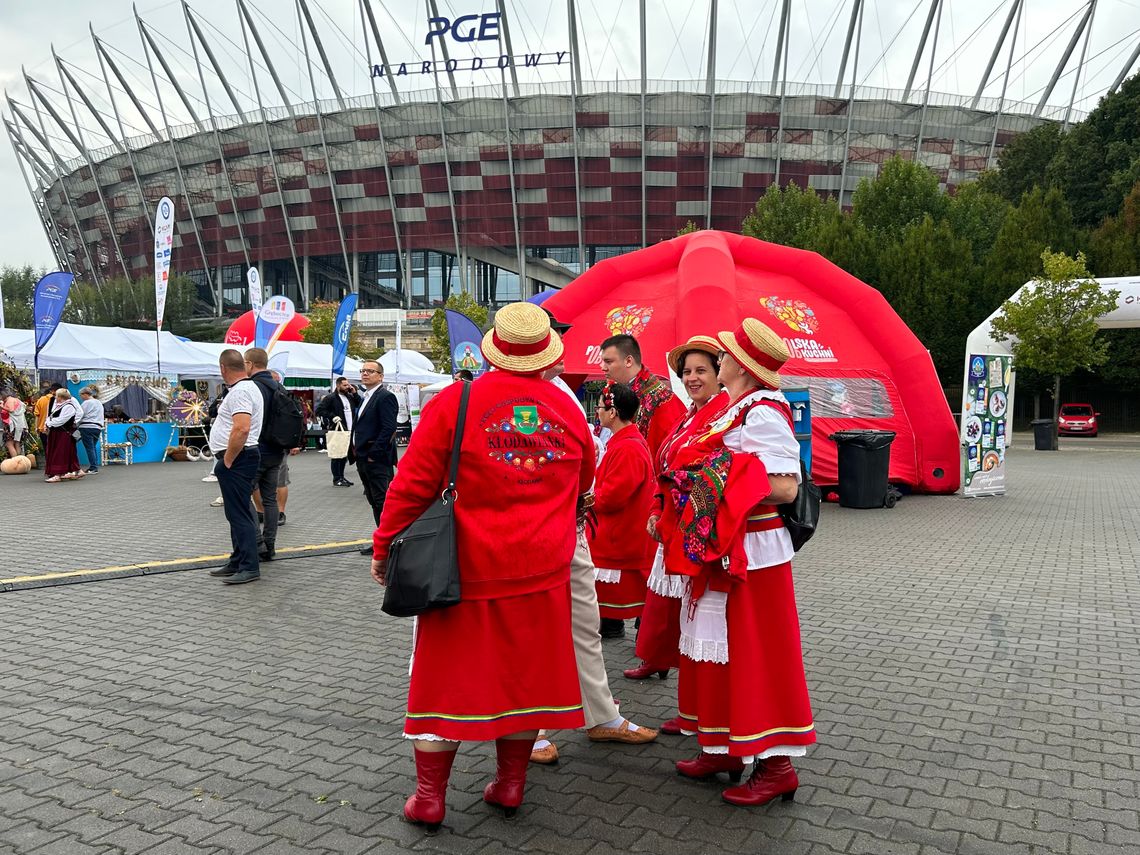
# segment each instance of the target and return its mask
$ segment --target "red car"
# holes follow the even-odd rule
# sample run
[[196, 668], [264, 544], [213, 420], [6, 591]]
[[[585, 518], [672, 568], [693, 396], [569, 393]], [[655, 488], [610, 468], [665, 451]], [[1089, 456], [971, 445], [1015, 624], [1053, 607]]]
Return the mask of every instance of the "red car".
[[1059, 413], [1058, 433], [1064, 435], [1078, 435], [1097, 436], [1098, 432], [1097, 417], [1101, 414], [1094, 411], [1093, 407], [1086, 403], [1067, 403], [1061, 405]]

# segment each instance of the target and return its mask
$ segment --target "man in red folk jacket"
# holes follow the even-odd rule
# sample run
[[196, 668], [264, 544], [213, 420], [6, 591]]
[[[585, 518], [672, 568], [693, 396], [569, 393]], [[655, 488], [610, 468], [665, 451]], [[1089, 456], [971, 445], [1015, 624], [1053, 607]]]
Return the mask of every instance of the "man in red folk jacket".
[[640, 406], [636, 395], [627, 385], [609, 383], [596, 410], [602, 426], [613, 431], [596, 477], [594, 510], [598, 520], [589, 543], [597, 574], [596, 581], [600, 616], [604, 619], [622, 620], [639, 617], [645, 601], [646, 584], [653, 556], [648, 538], [642, 536], [640, 521], [648, 517], [653, 501], [655, 482], [648, 444], [633, 422]]
[[[673, 428], [687, 413], [686, 407], [672, 391], [669, 381], [652, 373], [643, 365], [641, 350], [636, 338], [625, 333], [606, 338], [601, 344], [602, 368], [607, 380], [628, 385], [638, 397], [639, 407], [635, 421], [638, 430], [647, 442], [651, 460], [655, 460], [661, 444], [671, 433]], [[603, 638], [621, 638], [626, 633], [621, 619], [602, 617], [601, 632]], [[656, 544], [645, 535], [647, 550], [655, 550]]]

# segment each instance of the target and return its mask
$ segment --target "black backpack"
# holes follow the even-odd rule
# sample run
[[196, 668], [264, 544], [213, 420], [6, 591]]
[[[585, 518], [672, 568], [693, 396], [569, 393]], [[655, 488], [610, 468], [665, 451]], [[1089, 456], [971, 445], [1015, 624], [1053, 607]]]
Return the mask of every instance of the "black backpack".
[[275, 382], [271, 384], [254, 378], [254, 383], [269, 393], [265, 408], [260, 436], [260, 441], [269, 447], [285, 451], [301, 446], [305, 426], [303, 411], [299, 401], [289, 394], [284, 387]]

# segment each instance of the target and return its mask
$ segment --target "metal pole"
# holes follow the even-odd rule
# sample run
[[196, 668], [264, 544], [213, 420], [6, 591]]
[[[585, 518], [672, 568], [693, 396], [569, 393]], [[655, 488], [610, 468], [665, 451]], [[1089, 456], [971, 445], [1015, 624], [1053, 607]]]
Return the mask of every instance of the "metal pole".
[[706, 205], [706, 229], [711, 229], [712, 224], [713, 181], [714, 167], [715, 125], [715, 101], [716, 97], [715, 84], [716, 61], [717, 25], [717, 0], [710, 0], [709, 54], [708, 59], [706, 88], [709, 101], [709, 140]]
[[[314, 41], [327, 76], [334, 91], [340, 109], [345, 111], [346, 105], [342, 93], [337, 83], [330, 63], [311, 16], [306, 0], [297, 0], [298, 8], [304, 18], [303, 27], [306, 22]], [[315, 85], [310, 62], [307, 53], [307, 40], [304, 44], [306, 52], [306, 62], [309, 67], [309, 75], [314, 91], [314, 100], [316, 100]], [[304, 41], [304, 35], [302, 31], [302, 38]], [[346, 262], [346, 274], [347, 272], [347, 260]]]
[[[775, 170], [775, 186], [780, 187], [780, 180], [782, 161], [782, 150], [785, 106], [786, 102], [787, 68], [789, 50], [786, 44], [783, 51], [783, 65], [780, 77], [780, 99], [777, 144], [777, 154]], [[781, 41], [790, 40], [790, 13], [784, 17], [785, 31], [781, 37]], [[791, 0], [785, 0], [787, 6]]]
[[647, 247], [647, 193], [646, 178], [647, 156], [647, 124], [646, 120], [647, 96], [647, 73], [646, 0], [639, 0], [640, 73], [640, 95], [641, 143], [640, 147], [641, 171], [640, 183], [641, 191], [641, 248]]
[[852, 7], [852, 11], [846, 38], [845, 41], [834, 94], [835, 99], [840, 97], [842, 89], [848, 58], [854, 35], [860, 11], [861, 4], [861, 0], [854, 0]]
[[204, 133], [206, 129], [195, 111], [188, 97], [182, 88], [173, 72], [150, 32], [140, 18], [137, 18], [140, 31], [152, 51], [162, 67], [168, 81], [173, 87], [189, 113], [194, 123]]
[[[377, 44], [386, 77], [395, 103], [400, 104], [401, 100], [388, 59], [387, 54], [372, 8], [372, 4], [366, 0], [360, 0], [360, 5], [364, 13], [364, 17], [373, 34]], [[366, 29], [365, 34], [365, 42], [368, 49], [368, 61], [371, 75], [372, 63], [370, 49], [368, 45]], [[376, 88], [373, 86], [374, 94]]]
[[[156, 140], [161, 141], [162, 135], [153, 122], [114, 61], [101, 42], [95, 35], [92, 27], [90, 27], [91, 36], [95, 45], [102, 68], [104, 62], [110, 67], [134, 106], [147, 124]], [[111, 98], [117, 119], [119, 115], [112, 93]], [[104, 69], [104, 79], [110, 94], [111, 88]], [[121, 118], [120, 120], [120, 133], [126, 143], [126, 136], [121, 127]]]
[[[243, 40], [245, 44], [247, 57], [250, 63], [252, 77], [254, 73], [252, 55], [249, 50], [248, 39], [244, 26], [248, 26], [249, 31], [252, 35], [274, 83], [281, 98], [283, 104], [291, 119], [295, 117], [292, 105], [267, 51], [250, 13], [245, 5], [244, 0], [236, 0], [243, 23]], [[262, 111], [264, 118], [264, 108], [259, 102], [259, 107]]]
[[992, 167], [998, 129], [1004, 107], [1004, 103], [1010, 76], [1017, 35], [1019, 29], [1021, 13], [1021, 5], [1019, 1], [1017, 15], [1015, 20], [1013, 34], [1008, 55], [1007, 65], [1004, 77], [998, 109], [995, 116], [993, 132], [987, 158], [987, 169]]
[[1019, 11], [1022, 0], [1014, 0], [983, 74], [976, 93], [971, 104], [971, 109], [976, 109], [979, 103], [995, 63], [1006, 38], [1011, 25]]
[[[784, 53], [784, 38], [790, 13], [790, 0], [783, 0], [781, 11], [781, 16], [778, 31], [778, 37], [777, 52], [774, 64], [770, 94], [776, 94], [777, 87], [777, 83], [780, 78], [781, 61]], [[786, 69], [786, 62], [784, 66]]]
[[905, 101], [909, 99], [920, 62], [935, 15], [941, 4], [940, 0], [933, 0], [921, 35], [919, 44], [908, 77], [902, 100]]
[[581, 203], [581, 184], [579, 160], [577, 109], [577, 95], [580, 90], [581, 84], [577, 34], [576, 12], [573, 0], [567, 0], [569, 25], [572, 48], [571, 103], [572, 135], [572, 143], [575, 183], [575, 195], [577, 226], [579, 274], [585, 273], [586, 267], [583, 214]]
[[[23, 179], [32, 201], [39, 215], [60, 270], [70, 270], [72, 265], [66, 260], [66, 250], [45, 200], [42, 206], [37, 197], [31, 181], [16, 139], [13, 126], [5, 118], [4, 123], [7, 134], [21, 172]], [[51, 224], [49, 228], [49, 219]]]
[[[510, 105], [507, 93], [506, 71], [500, 67], [501, 88], [504, 111], [506, 142], [512, 206], [513, 221], [520, 287], [520, 298], [525, 301], [528, 297], [528, 279], [526, 271], [525, 248], [522, 237], [513, 160], [513, 148], [511, 140]], [[502, 14], [502, 0], [498, 0], [500, 12]], [[512, 50], [508, 45], [505, 49], [509, 55]], [[517, 93], [517, 77], [514, 82], [514, 87]], [[501, 48], [504, 40], [500, 39]], [[512, 64], [512, 74], [514, 69]]]
[[[188, 27], [193, 29], [190, 35], [191, 44], [194, 49], [195, 62], [199, 69], [199, 76], [204, 80], [194, 40], [195, 35], [205, 52], [230, 101], [243, 124], [246, 122], [246, 116], [212, 50], [196, 20], [190, 12], [188, 4], [183, 0], [183, 7]], [[209, 112], [209, 102], [203, 82], [203, 88]]]
[[[303, 281], [294, 240], [291, 229], [289, 216], [268, 123], [268, 120], [260, 90], [249, 44], [247, 25], [263, 53], [263, 58], [268, 59], [252, 22], [244, 8], [243, 0], [237, 0], [239, 8], [243, 12], [242, 25], [243, 41], [259, 111], [268, 154], [286, 235], [289, 246], [302, 305], [308, 305], [308, 296], [304, 291], [305, 285]], [[291, 119], [294, 115], [291, 106], [286, 102]], [[276, 78], [271, 66], [271, 74]]]
[[1095, 5], [1095, 0], [1090, 0], [1090, 4], [1066, 48], [1050, 80], [1034, 113], [1034, 117], [1040, 117], [1047, 102], [1075, 48], [1076, 44], [1083, 32]]
[[1070, 118], [1086, 56], [1092, 31], [1092, 26], [1097, 0], [1091, 0], [1089, 11], [1089, 23], [1085, 35], [1085, 39], [1078, 65], [1074, 77], [1073, 88], [1063, 124], [1062, 133], [1067, 132]]
[[[453, 70], [449, 67], [451, 62], [446, 41], [442, 38], [439, 39], [441, 52], [445, 63], [445, 71], [448, 77], [453, 99], [458, 100], [458, 92]], [[430, 18], [439, 18], [438, 6], [436, 0], [428, 0], [428, 13]], [[435, 44], [434, 40], [430, 40], [433, 58], [432, 62], [433, 66], [433, 73], [435, 73]]]
[[939, 33], [942, 4], [941, 0], [936, 0], [937, 13], [934, 34], [934, 40], [931, 47], [931, 53], [928, 71], [928, 78], [924, 92], [920, 123], [916, 139], [915, 156], [915, 163], [919, 162], [921, 146], [927, 112], [937, 45], [938, 33]]
[[861, 0], [855, 0], [858, 8], [858, 16], [850, 91], [847, 108], [847, 119], [839, 194], [839, 205], [842, 210], [846, 189], [846, 180], [849, 161], [850, 142], [852, 130], [859, 56], [861, 44], [861, 35], [863, 19], [863, 6]]
[[1137, 45], [1126, 63], [1122, 68], [1119, 74], [1108, 91], [1108, 94], [1114, 94], [1140, 56], [1140, 41]]
[[514, 96], [519, 97], [519, 87], [517, 75], [517, 70], [514, 60], [513, 48], [504, 0], [496, 0], [496, 5], [500, 15], [502, 36], [506, 49], [506, 53], [510, 58], [509, 66], [511, 74]]

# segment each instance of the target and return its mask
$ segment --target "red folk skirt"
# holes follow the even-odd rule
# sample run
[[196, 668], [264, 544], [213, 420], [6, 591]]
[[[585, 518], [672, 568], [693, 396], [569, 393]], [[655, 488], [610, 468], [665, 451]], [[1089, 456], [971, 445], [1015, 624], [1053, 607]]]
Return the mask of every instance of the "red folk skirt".
[[424, 613], [418, 620], [405, 727], [406, 737], [433, 735], [449, 740], [491, 740], [518, 732], [541, 729], [573, 729], [585, 725], [572, 637], [569, 581], [550, 590], [510, 597], [463, 601], [453, 607]]
[[695, 662], [683, 654], [680, 658], [678, 693], [680, 717], [686, 722], [685, 730], [697, 731], [700, 746], [726, 747], [733, 756], [759, 755], [779, 746], [806, 746], [817, 741], [804, 672], [798, 619], [790, 562], [749, 572], [746, 582], [734, 582], [726, 601], [729, 659], [728, 663]]
[[652, 590], [647, 589], [646, 596], [636, 643], [636, 655], [644, 662], [657, 669], [674, 668], [678, 667], [680, 658], [679, 649], [681, 599], [661, 596]]
[[648, 570], [628, 570], [622, 570], [619, 582], [605, 582], [599, 581], [595, 583], [601, 618], [622, 619], [633, 619], [641, 616], [646, 601], [648, 574]]
[[48, 432], [48, 439], [45, 457], [45, 477], [61, 476], [68, 473], [80, 471], [80, 466], [76, 442], [65, 428], [50, 428]]

